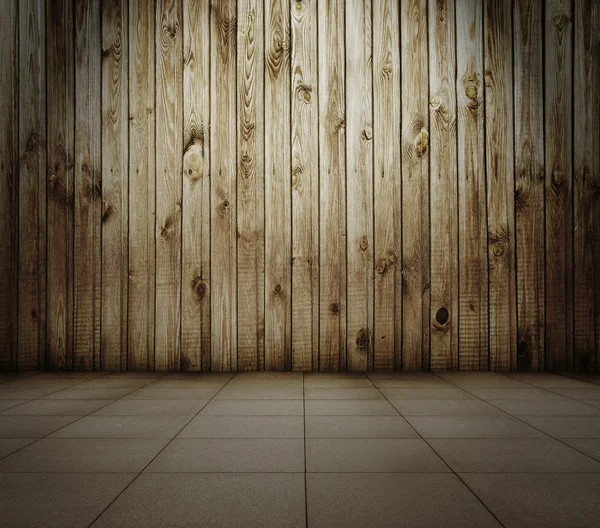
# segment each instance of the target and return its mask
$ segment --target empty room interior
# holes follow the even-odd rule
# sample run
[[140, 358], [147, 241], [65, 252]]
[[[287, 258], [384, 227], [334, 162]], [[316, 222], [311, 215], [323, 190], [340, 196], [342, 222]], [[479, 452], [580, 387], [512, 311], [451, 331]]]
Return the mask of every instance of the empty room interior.
[[0, 0], [0, 528], [597, 528], [600, 524], [600, 0]]

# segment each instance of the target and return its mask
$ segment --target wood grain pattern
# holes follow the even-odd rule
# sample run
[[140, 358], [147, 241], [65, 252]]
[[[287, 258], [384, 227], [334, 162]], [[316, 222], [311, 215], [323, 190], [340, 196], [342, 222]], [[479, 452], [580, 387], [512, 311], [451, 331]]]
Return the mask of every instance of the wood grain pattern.
[[129, 193], [129, 232], [128, 337], [127, 358], [129, 371], [154, 370], [155, 256], [155, 207], [156, 203], [155, 184], [156, 180], [155, 163], [155, 49], [154, 44], [155, 26], [154, 1], [140, 0], [130, 0], [129, 5]]
[[182, 297], [181, 330], [182, 347], [181, 356], [182, 370], [208, 370], [210, 363], [210, 260], [210, 163], [209, 126], [210, 104], [210, 57], [208, 44], [210, 15], [208, 2], [194, 0], [185, 0], [183, 7], [183, 50], [184, 58], [183, 81], [184, 129], [183, 176], [182, 259], [181, 293]]
[[18, 258], [18, 194], [19, 156], [18, 119], [19, 115], [18, 98], [18, 33], [19, 21], [17, 0], [3, 3], [4, 12], [0, 22], [0, 32], [5, 37], [0, 52], [0, 112], [3, 118], [0, 122], [0, 221], [3, 227], [0, 233], [0, 254], [4, 256], [0, 260], [0, 370], [6, 370], [15, 367], [18, 355], [16, 334], [17, 326]]
[[430, 123], [430, 158], [431, 184], [430, 193], [431, 235], [431, 310], [430, 314], [431, 350], [431, 370], [458, 370], [458, 242], [457, 145], [456, 88], [454, 79], [456, 66], [455, 0], [431, 1], [429, 5]]
[[237, 272], [236, 268], [237, 248], [236, 131], [236, 2], [232, 0], [211, 1], [211, 149], [210, 153], [211, 181], [211, 370], [237, 370]]
[[238, 113], [237, 155], [238, 171], [237, 187], [238, 199], [238, 245], [237, 250], [238, 312], [238, 349], [237, 353], [238, 371], [263, 370], [265, 357], [264, 342], [265, 321], [264, 316], [265, 297], [264, 284], [265, 249], [264, 230], [265, 215], [264, 162], [264, 54], [263, 27], [264, 23], [263, 2], [255, 0], [243, 0], [238, 3], [238, 61], [237, 65]]
[[292, 91], [291, 95], [292, 217], [292, 366], [294, 370], [308, 371], [318, 368], [319, 338], [319, 223], [318, 106], [317, 35], [317, 0], [294, 0], [291, 10], [291, 26], [292, 52], [291, 59]]
[[573, 284], [572, 159], [572, 147], [571, 143], [572, 125], [572, 4], [570, 0], [547, 0], [545, 8], [545, 123], [545, 149], [546, 237], [546, 365], [548, 369], [564, 371], [573, 369]]
[[514, 129], [513, 114], [512, 49], [507, 44], [513, 37], [512, 26], [511, 0], [498, 1], [484, 0], [485, 59], [485, 97], [487, 204], [489, 281], [489, 336], [490, 370], [497, 371], [516, 370], [517, 346], [515, 243], [514, 192]]
[[181, 253], [182, 203], [183, 103], [182, 96], [183, 68], [183, 21], [181, 3], [176, 0], [158, 0], [156, 7], [156, 31], [158, 35], [156, 45], [156, 134], [157, 138], [156, 161], [156, 194], [157, 198], [156, 215], [156, 295], [155, 364], [157, 369], [179, 370], [181, 357]]
[[35, 370], [43, 365], [45, 347], [46, 297], [46, 84], [46, 46], [45, 23], [46, 9], [45, 2], [29, 0], [19, 3], [19, 274], [18, 299], [18, 368], [24, 370]]
[[517, 369], [521, 371], [535, 371], [544, 369], [544, 303], [545, 296], [544, 183], [543, 79], [542, 0], [517, 0], [514, 7], [514, 24], [515, 164], [515, 200], [517, 259], [517, 296], [518, 304]]
[[319, 130], [320, 210], [320, 306], [320, 341], [319, 370], [337, 371], [346, 369], [346, 216], [345, 133], [346, 118], [345, 97], [344, 3], [340, 0], [326, 0], [318, 3]]
[[484, 150], [484, 111], [482, 6], [479, 0], [467, 0], [456, 3], [456, 23], [457, 51], [457, 76], [456, 81], [457, 105], [459, 222], [459, 369], [464, 370], [487, 370], [489, 350], [488, 343], [488, 278], [485, 171]]
[[[595, 312], [595, 345], [596, 355], [595, 368], [597, 372], [600, 368], [600, 201], [597, 194], [600, 189], [600, 135], [595, 134], [592, 146], [593, 159], [592, 164], [592, 173], [594, 177], [593, 186], [596, 198], [593, 202], [593, 229], [591, 234], [592, 238], [594, 270]], [[592, 30], [592, 54], [593, 58], [592, 65], [592, 74], [595, 84], [592, 107], [595, 111], [593, 119], [596, 127], [600, 128], [600, 9], [600, 5], [593, 3], [591, 17], [593, 21]]]
[[429, 312], [430, 308], [429, 245], [429, 83], [427, 61], [428, 47], [427, 0], [409, 0], [401, 4], [400, 18], [402, 85], [402, 266], [403, 273], [402, 303], [402, 370], [429, 369]]
[[352, 370], [372, 370], [373, 366], [373, 216], [373, 132], [372, 71], [371, 61], [372, 51], [371, 0], [350, 0], [346, 6], [346, 34], [350, 36], [346, 41], [346, 128], [347, 208], [348, 212], [347, 229], [347, 369]]

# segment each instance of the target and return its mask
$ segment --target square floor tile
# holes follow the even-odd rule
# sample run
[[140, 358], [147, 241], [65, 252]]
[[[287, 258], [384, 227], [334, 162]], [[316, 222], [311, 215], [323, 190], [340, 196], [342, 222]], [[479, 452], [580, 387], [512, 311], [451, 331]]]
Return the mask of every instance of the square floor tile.
[[0, 459], [36, 441], [35, 439], [31, 438], [27, 439], [0, 439]]
[[371, 416], [378, 415], [383, 415], [396, 416], [398, 413], [394, 407], [386, 400], [305, 400], [305, 414], [308, 416], [312, 415], [319, 416], [346, 415], [344, 416], [357, 415]]
[[337, 379], [335, 378], [309, 378], [304, 380], [304, 388], [309, 389], [326, 388], [324, 389], [333, 388], [373, 388], [373, 383], [368, 378], [363, 376], [364, 377], [344, 378]]
[[584, 388], [579, 387], [575, 388], [548, 388], [547, 390], [557, 395], [578, 400], [600, 400], [600, 386], [593, 386], [590, 384], [587, 385], [590, 387]]
[[507, 528], [596, 528], [598, 524], [598, 497], [600, 497], [600, 474], [523, 474], [464, 473], [459, 475], [473, 491]]
[[60, 474], [26, 473], [0, 473], [0, 510], [2, 514], [0, 525], [4, 528], [45, 528], [49, 527], [78, 528], [89, 526], [94, 520], [125, 488], [134, 478], [136, 474]]
[[443, 472], [450, 471], [446, 465], [423, 440], [417, 439], [306, 439], [306, 457], [307, 471], [323, 473], [330, 472]]
[[381, 389], [386, 388], [454, 388], [451, 384], [442, 379], [435, 376], [427, 377], [414, 377], [407, 374], [407, 375], [401, 377], [387, 378], [370, 378], [374, 385]]
[[44, 399], [51, 399], [55, 400], [62, 399], [71, 399], [80, 400], [84, 399], [99, 400], [116, 400], [137, 389], [131, 388], [109, 388], [87, 389], [69, 388], [45, 396]]
[[589, 400], [581, 399], [583, 400], [578, 400], [581, 402], [596, 408], [600, 408], [600, 400]]
[[548, 390], [533, 387], [529, 388], [515, 388], [495, 387], [487, 388], [467, 387], [465, 390], [477, 397], [487, 401], [491, 400], [510, 399], [515, 400], [564, 399], [561, 395], [555, 393]]
[[400, 416], [306, 416], [306, 438], [418, 438], [417, 434], [404, 418]]
[[0, 473], [9, 472], [74, 473], [92, 472], [96, 473], [129, 472], [140, 472], [165, 446], [169, 439], [42, 439], [0, 461]]
[[2, 387], [11, 388], [42, 388], [55, 391], [73, 386], [78, 385], [87, 380], [81, 379], [47, 379], [36, 377], [22, 378], [5, 383]]
[[257, 473], [266, 472], [304, 472], [304, 444], [302, 439], [181, 439], [177, 438], [171, 442], [159, 456], [152, 463], [146, 471], [153, 472], [253, 472]]
[[99, 415], [108, 416], [185, 416], [190, 418], [197, 414], [206, 404], [210, 400], [126, 400], [122, 399], [113, 402], [92, 414], [95, 416]]
[[183, 416], [88, 416], [54, 434], [51, 438], [174, 438], [190, 419]]
[[54, 393], [59, 389], [39, 387], [7, 387], [5, 383], [0, 386], [0, 400], [29, 400], [42, 397]]
[[600, 462], [600, 439], [565, 439], [564, 442], [576, 449]]
[[196, 388], [215, 387], [219, 388], [224, 386], [228, 383], [228, 379], [207, 377], [208, 378], [175, 378], [173, 379], [169, 376], [152, 382], [151, 388], [155, 389], [172, 388]]
[[312, 528], [385, 528], [414, 527], [431, 528], [435, 527], [454, 528], [476, 527], [481, 528], [501, 528], [499, 524], [456, 476], [449, 474], [410, 474], [307, 474], [308, 525]]
[[519, 418], [527, 423], [551, 436], [558, 438], [600, 438], [600, 416], [588, 417], [590, 416], [564, 416], [560, 417], [552, 416], [520, 416]]
[[545, 437], [544, 434], [514, 418], [506, 415], [459, 415], [455, 416], [407, 416], [406, 418], [413, 427], [425, 438], [528, 438]]
[[170, 374], [163, 372], [142, 371], [136, 372], [125, 372], [118, 371], [114, 372], [106, 372], [106, 379], [113, 379], [117, 378], [134, 379], [136, 378], [141, 379], [148, 379], [153, 380], [162, 378]]
[[218, 400], [214, 399], [204, 407], [199, 415], [234, 416], [273, 416], [277, 415], [286, 416], [290, 415], [299, 416], [303, 415], [304, 402], [301, 400]]
[[296, 474], [160, 474], [144, 473], [117, 499], [95, 524], [94, 528], [121, 526], [131, 528], [161, 528], [165, 527], [180, 528], [200, 527], [223, 528], [305, 528], [304, 475]]
[[182, 438], [304, 438], [304, 418], [300, 416], [196, 416], [177, 437]]
[[451, 387], [449, 388], [388, 388], [382, 389], [383, 394], [390, 400], [407, 400], [411, 399], [418, 400], [462, 400], [475, 399], [472, 395], [458, 388]]
[[216, 387], [182, 388], [154, 388], [152, 386], [139, 389], [126, 395], [123, 399], [128, 400], [204, 400], [212, 398], [220, 389]]
[[600, 472], [600, 463], [596, 463], [586, 456], [554, 439], [431, 439], [429, 443], [439, 456], [456, 472], [526, 472], [530, 473], [539, 472]]
[[490, 400], [490, 404], [494, 405], [500, 409], [513, 415], [532, 415], [536, 416], [547, 415], [561, 416], [566, 415], [600, 415], [600, 410], [592, 406], [576, 401], [566, 399], [564, 400]]
[[468, 372], [464, 373], [458, 372], [453, 373], [440, 373], [439, 376], [443, 379], [461, 388], [470, 387], [480, 387], [484, 388], [499, 387], [519, 387], [524, 388], [528, 385], [521, 381], [509, 377], [502, 374], [498, 374], [485, 372], [481, 373], [475, 372]]
[[351, 400], [373, 400], [384, 399], [384, 397], [379, 390], [378, 390], [372, 386], [369, 388], [306, 388], [304, 392], [306, 400], [324, 400], [328, 399]]
[[82, 380], [99, 378], [104, 376], [108, 373], [105, 372], [93, 371], [48, 371], [40, 373], [36, 377], [39, 379], [74, 379], [74, 380], [78, 379]]
[[113, 388], [139, 388], [155, 381], [153, 379], [141, 378], [132, 378], [120, 377], [116, 378], [104, 377], [95, 379], [83, 381], [77, 385], [77, 389], [90, 389]]
[[281, 388], [253, 387], [243, 386], [233, 387], [227, 386], [218, 393], [215, 398], [217, 400], [235, 400], [266, 399], [303, 399], [303, 389], [302, 384], [298, 384], [293, 388]]
[[11, 408], [20, 405], [29, 401], [30, 400], [24, 399], [20, 400], [0, 400], [0, 412]]
[[389, 400], [402, 415], [441, 415], [477, 415], [498, 414], [502, 412], [481, 400], [473, 399], [468, 400]]
[[16, 439], [35, 438], [41, 438], [79, 419], [79, 416], [0, 416], [0, 438], [12, 438]]
[[86, 415], [110, 403], [113, 400], [34, 400], [3, 411], [0, 415], [40, 416], [67, 416]]
[[543, 378], [535, 380], [530, 380], [528, 383], [534, 386], [545, 388], [574, 388], [589, 389], [594, 387], [590, 383], [580, 380], [572, 378], [562, 377], [558, 377], [554, 378]]

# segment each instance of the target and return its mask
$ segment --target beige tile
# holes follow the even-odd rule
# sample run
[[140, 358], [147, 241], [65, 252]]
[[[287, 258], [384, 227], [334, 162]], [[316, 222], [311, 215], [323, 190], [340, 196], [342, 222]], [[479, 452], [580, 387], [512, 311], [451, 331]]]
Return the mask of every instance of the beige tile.
[[417, 434], [404, 418], [400, 416], [307, 416], [305, 420], [306, 438], [418, 438]]
[[324, 400], [328, 399], [351, 400], [373, 400], [384, 399], [384, 397], [379, 390], [378, 390], [372, 386], [367, 388], [306, 388], [304, 392], [306, 400]]
[[93, 412], [110, 403], [113, 400], [34, 400], [1, 412], [0, 415], [38, 416], [82, 416]]
[[300, 416], [197, 416], [188, 424], [178, 436], [178, 438], [304, 438], [304, 419]]
[[185, 416], [89, 416], [83, 418], [75, 423], [62, 429], [50, 437], [52, 438], [174, 438], [190, 419]]
[[113, 402], [92, 414], [95, 416], [99, 415], [106, 416], [184, 416], [191, 418], [201, 410], [209, 400], [126, 400], [122, 399]]
[[16, 439], [35, 438], [41, 438], [79, 419], [79, 416], [0, 416], [0, 438]]
[[459, 416], [406, 416], [407, 421], [425, 438], [528, 438], [545, 437], [544, 434], [514, 418], [506, 415], [461, 415]]
[[404, 415], [471, 415], [477, 415], [498, 414], [502, 412], [487, 403], [477, 399], [461, 400], [439, 400], [432, 399], [428, 400], [389, 400], [403, 416]]
[[521, 416], [520, 419], [538, 429], [556, 438], [600, 438], [600, 416]]
[[271, 416], [278, 415], [285, 416], [289, 415], [302, 416], [304, 404], [303, 400], [220, 400], [212, 399], [200, 413], [200, 415], [233, 416]]
[[394, 407], [386, 400], [305, 400], [305, 412], [307, 416], [328, 416], [339, 415], [343, 416], [356, 415], [363, 415], [368, 416], [383, 415], [396, 416], [398, 413]]

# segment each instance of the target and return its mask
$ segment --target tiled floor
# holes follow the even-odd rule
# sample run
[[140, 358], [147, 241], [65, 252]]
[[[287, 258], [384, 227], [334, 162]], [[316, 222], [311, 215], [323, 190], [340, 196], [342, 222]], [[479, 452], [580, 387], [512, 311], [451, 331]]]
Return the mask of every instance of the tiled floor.
[[224, 374], [57, 373], [5, 374], [0, 375], [0, 527], [258, 527], [372, 528], [387, 527], [595, 527], [600, 525], [600, 376], [469, 373], [399, 373], [341, 374], [264, 373]]

